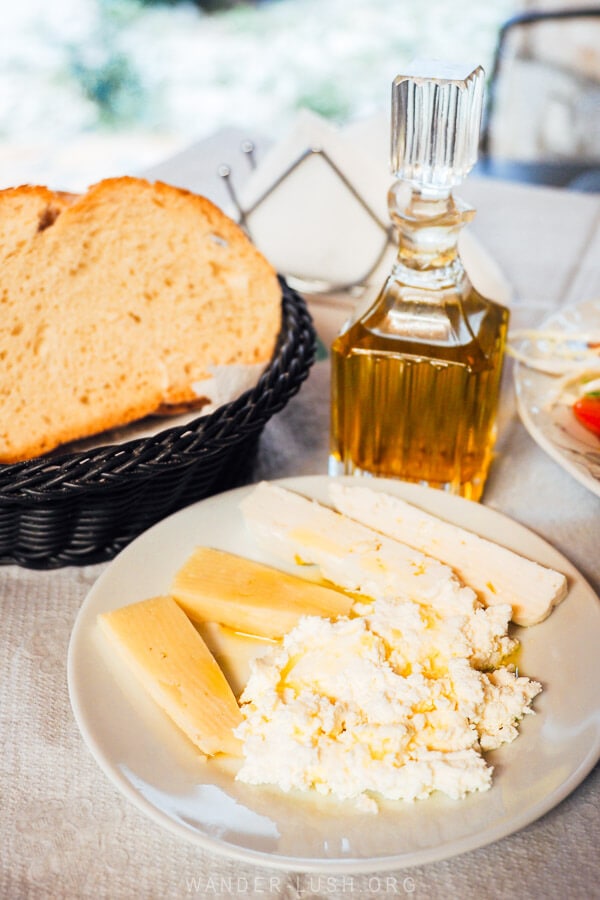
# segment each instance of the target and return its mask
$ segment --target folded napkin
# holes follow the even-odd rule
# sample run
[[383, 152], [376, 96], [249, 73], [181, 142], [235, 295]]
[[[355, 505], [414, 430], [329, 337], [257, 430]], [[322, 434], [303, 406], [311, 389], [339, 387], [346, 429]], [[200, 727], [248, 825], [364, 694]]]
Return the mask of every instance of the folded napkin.
[[[350, 306], [355, 302], [354, 296], [339, 297], [342, 288], [359, 283], [370, 293], [387, 277], [396, 250], [387, 237], [390, 223], [386, 196], [393, 181], [389, 166], [389, 122], [381, 114], [339, 130], [314, 113], [305, 110], [300, 112], [286, 135], [270, 148], [238, 192], [241, 208], [247, 212], [247, 226], [254, 242], [281, 273], [304, 280], [307, 293], [313, 286], [329, 289]], [[511, 298], [511, 287], [494, 262], [469, 231], [465, 230], [461, 236], [460, 248], [463, 259], [475, 286], [488, 296], [506, 303]]]
[[[344, 285], [362, 280], [387, 243], [388, 214], [386, 198], [390, 180], [388, 169], [376, 164], [362, 148], [315, 114], [303, 110], [285, 137], [271, 148], [240, 191], [241, 206], [248, 211], [295, 163], [299, 164], [248, 217], [248, 226], [253, 239], [278, 270], [304, 279], [321, 281], [336, 285]], [[369, 206], [372, 216], [350, 190], [348, 183]], [[301, 162], [302, 155], [311, 150], [323, 152], [310, 154]], [[337, 167], [343, 178], [330, 165]]]

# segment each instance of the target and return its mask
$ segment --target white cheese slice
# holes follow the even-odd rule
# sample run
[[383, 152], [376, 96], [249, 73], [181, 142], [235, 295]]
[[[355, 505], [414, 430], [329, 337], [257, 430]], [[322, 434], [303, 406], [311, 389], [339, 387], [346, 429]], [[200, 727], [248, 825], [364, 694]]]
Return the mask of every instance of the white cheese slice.
[[262, 482], [241, 502], [241, 510], [256, 539], [271, 552], [291, 563], [317, 564], [325, 579], [345, 589], [375, 600], [385, 597], [402, 597], [434, 606], [444, 615], [471, 613], [475, 604], [479, 605], [474, 591], [462, 585], [449, 566], [391, 538], [386, 537], [324, 505], [278, 486]]
[[330, 495], [334, 505], [338, 511], [386, 536], [405, 543], [451, 566], [463, 582], [473, 588], [485, 605], [509, 604], [512, 609], [512, 619], [516, 624], [527, 626], [541, 622], [567, 594], [567, 579], [563, 574], [543, 566], [491, 541], [440, 519], [394, 496], [367, 488], [346, 486], [335, 482], [330, 488]]

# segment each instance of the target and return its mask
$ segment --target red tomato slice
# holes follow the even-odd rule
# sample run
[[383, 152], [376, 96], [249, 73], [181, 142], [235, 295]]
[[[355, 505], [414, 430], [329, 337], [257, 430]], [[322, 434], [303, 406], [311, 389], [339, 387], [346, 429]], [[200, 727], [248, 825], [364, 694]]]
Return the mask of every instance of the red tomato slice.
[[580, 423], [599, 437], [600, 437], [600, 391], [594, 391], [584, 395], [574, 402], [573, 407], [573, 412]]

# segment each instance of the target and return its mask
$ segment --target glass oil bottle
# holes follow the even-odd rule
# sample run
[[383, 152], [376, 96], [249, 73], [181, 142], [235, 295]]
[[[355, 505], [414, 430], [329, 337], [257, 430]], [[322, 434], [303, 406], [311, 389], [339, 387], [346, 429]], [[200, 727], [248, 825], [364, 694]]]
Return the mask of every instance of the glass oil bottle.
[[482, 108], [484, 71], [479, 67], [471, 72], [452, 65], [421, 62], [394, 80], [392, 91], [392, 168], [397, 180], [388, 192], [389, 209], [398, 237], [398, 255], [391, 272], [375, 302], [336, 338], [332, 347], [332, 384], [330, 474], [351, 474], [393, 477], [442, 489], [476, 501], [481, 497], [495, 441], [495, 422], [508, 317], [506, 308], [481, 296], [470, 284], [456, 248], [461, 227], [473, 218], [475, 211], [452, 196], [452, 188], [463, 180], [476, 161]]

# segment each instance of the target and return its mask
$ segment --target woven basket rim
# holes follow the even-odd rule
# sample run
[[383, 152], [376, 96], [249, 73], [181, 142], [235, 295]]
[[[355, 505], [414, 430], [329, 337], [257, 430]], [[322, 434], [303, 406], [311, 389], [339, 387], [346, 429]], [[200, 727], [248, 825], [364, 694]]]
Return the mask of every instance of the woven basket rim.
[[201, 457], [210, 458], [263, 426], [269, 418], [283, 407], [307, 377], [315, 356], [316, 336], [313, 323], [303, 298], [278, 275], [282, 293], [282, 322], [277, 344], [273, 356], [254, 387], [247, 390], [236, 399], [219, 407], [209, 415], [201, 415], [187, 424], [164, 429], [154, 435], [117, 444], [105, 444], [86, 451], [68, 452], [0, 466], [0, 505], [32, 505], [50, 498], [100, 492], [108, 485], [114, 490], [121, 480], [150, 479], [168, 466], [170, 470], [196, 465]]

